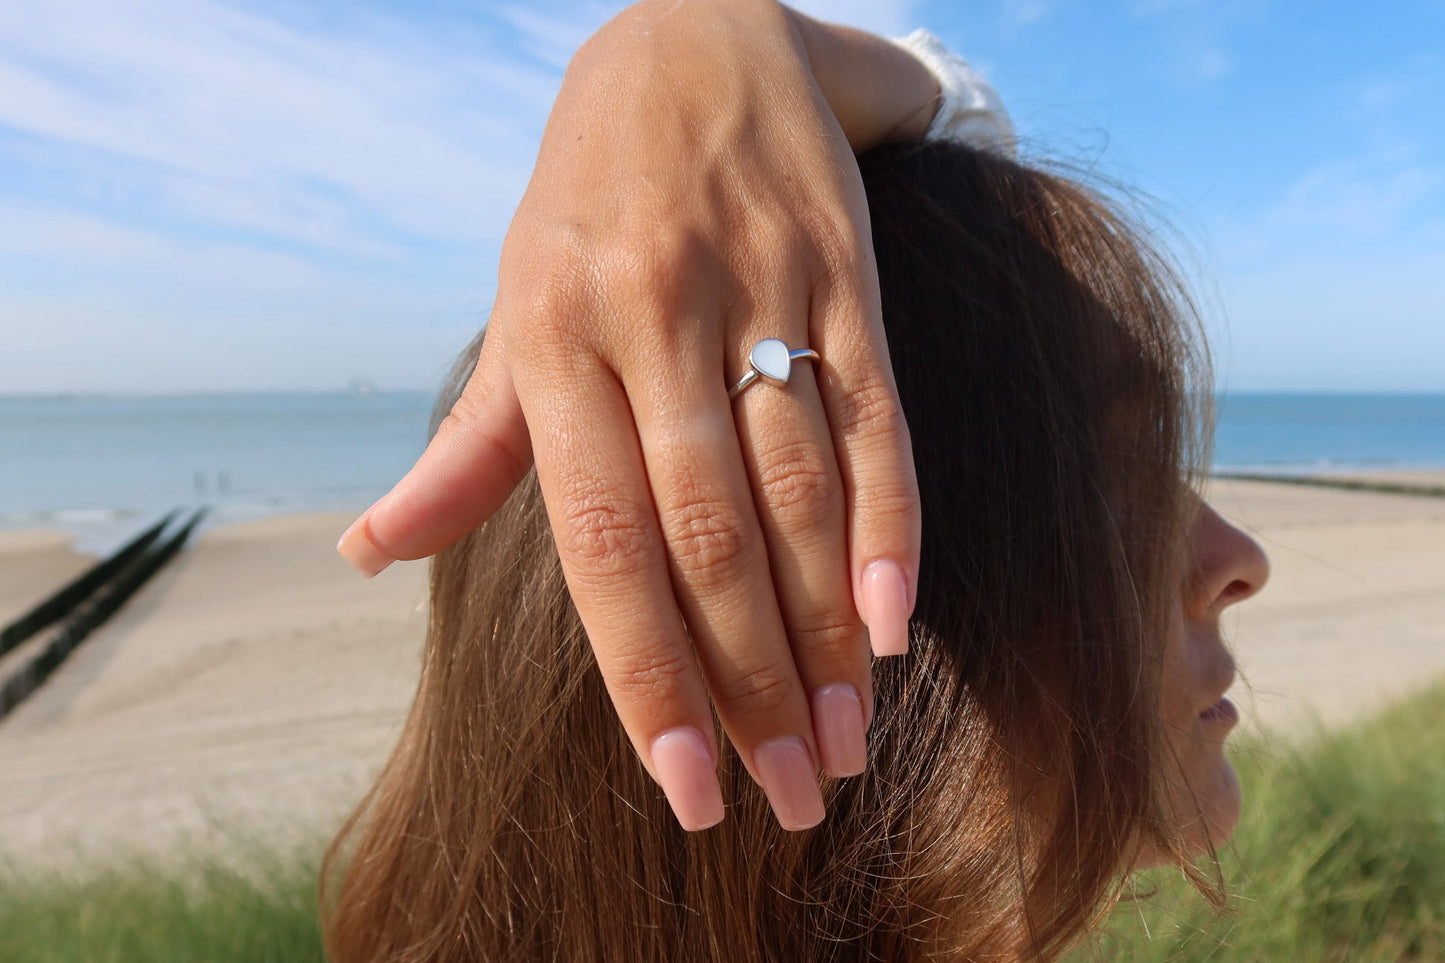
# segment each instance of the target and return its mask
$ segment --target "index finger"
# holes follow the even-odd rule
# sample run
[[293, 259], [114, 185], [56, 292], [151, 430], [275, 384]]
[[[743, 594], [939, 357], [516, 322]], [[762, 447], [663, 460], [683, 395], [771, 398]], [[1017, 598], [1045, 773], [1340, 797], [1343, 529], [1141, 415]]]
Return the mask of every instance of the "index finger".
[[369, 578], [397, 560], [423, 558], [439, 552], [486, 521], [506, 500], [533, 462], [530, 439], [496, 328], [488, 324], [477, 363], [465, 387], [412, 469], [385, 495], [351, 524], [336, 546], [348, 563]]

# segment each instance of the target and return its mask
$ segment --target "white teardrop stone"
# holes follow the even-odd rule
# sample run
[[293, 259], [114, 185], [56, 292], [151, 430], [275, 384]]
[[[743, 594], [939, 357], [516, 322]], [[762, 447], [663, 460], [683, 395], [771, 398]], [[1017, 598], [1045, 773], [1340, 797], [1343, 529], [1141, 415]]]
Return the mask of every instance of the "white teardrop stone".
[[781, 382], [787, 382], [791, 368], [788, 347], [783, 341], [769, 338], [759, 341], [753, 348], [750, 354], [750, 363], [762, 376]]

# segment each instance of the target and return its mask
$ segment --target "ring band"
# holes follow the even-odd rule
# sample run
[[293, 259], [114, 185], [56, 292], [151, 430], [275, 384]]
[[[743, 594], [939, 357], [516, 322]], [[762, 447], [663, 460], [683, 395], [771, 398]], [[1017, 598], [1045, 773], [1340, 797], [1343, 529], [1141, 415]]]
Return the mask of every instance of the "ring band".
[[780, 387], [788, 381], [793, 361], [807, 359], [820, 364], [821, 358], [817, 351], [810, 348], [791, 349], [782, 341], [773, 337], [757, 342], [749, 353], [749, 369], [729, 391], [729, 400], [734, 399], [744, 390], [758, 380]]

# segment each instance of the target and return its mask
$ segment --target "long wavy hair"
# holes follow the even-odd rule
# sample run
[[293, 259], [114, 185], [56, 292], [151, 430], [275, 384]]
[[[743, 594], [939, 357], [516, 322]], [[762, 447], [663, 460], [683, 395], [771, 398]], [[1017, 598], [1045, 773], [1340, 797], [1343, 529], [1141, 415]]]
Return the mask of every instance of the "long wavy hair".
[[[1208, 378], [1195, 310], [1171, 263], [1109, 199], [1065, 177], [955, 144], [886, 145], [862, 156], [889, 347], [913, 443], [925, 522], [910, 654], [874, 664], [876, 707], [865, 774], [824, 783], [827, 819], [813, 831], [785, 833], [724, 738], [720, 772], [728, 818], [701, 834], [681, 831], [616, 719], [564, 580], [535, 476], [528, 477], [497, 516], [432, 561], [430, 623], [418, 691], [398, 744], [375, 784], [329, 849], [322, 884], [327, 946], [333, 961], [785, 961], [1053, 959], [1092, 926], [1144, 848], [1197, 874], [1166, 798], [1181, 776], [1168, 753], [1159, 720], [1161, 658], [1171, 609], [1179, 604], [1187, 498], [1206, 455]], [[437, 407], [446, 411], [470, 369], [464, 362]]]

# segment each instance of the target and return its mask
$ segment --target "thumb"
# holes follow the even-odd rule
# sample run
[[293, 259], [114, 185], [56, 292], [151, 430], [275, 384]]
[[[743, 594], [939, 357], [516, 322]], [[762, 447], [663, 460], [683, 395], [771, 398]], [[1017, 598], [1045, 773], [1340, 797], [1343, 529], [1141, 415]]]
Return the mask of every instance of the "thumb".
[[418, 559], [441, 551], [484, 522], [502, 505], [532, 464], [530, 437], [498, 337], [485, 338], [475, 372], [415, 465], [394, 487], [346, 529], [336, 549], [350, 565], [369, 578], [399, 559]]

